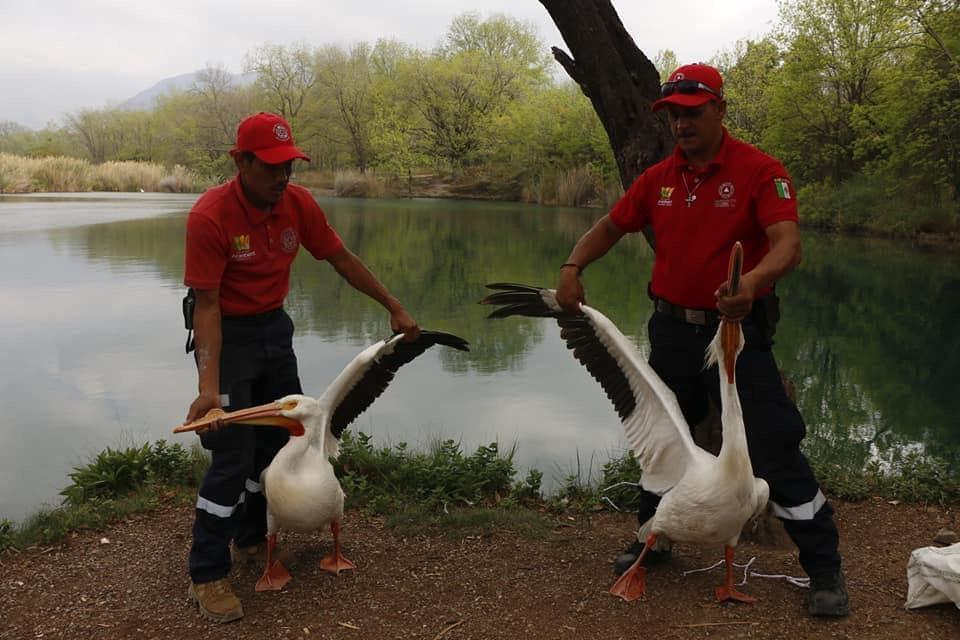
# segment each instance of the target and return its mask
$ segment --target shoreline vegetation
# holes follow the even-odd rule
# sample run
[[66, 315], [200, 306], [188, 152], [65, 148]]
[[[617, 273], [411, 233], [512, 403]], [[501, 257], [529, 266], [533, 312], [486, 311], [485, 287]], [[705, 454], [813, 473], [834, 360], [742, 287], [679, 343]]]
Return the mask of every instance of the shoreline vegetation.
[[[347, 496], [347, 507], [385, 518], [387, 526], [398, 530], [432, 528], [451, 536], [479, 535], [497, 528], [507, 528], [527, 537], [541, 537], [550, 528], [549, 516], [607, 511], [634, 512], [641, 470], [631, 452], [606, 461], [596, 474], [581, 468], [570, 470], [551, 492], [543, 491], [543, 472], [531, 468], [522, 478], [513, 464], [514, 449], [504, 451], [494, 442], [466, 455], [456, 440], [437, 440], [424, 451], [414, 451], [405, 443], [376, 447], [368, 434], [346, 431], [334, 467]], [[17, 524], [0, 516], [0, 556], [34, 546], [56, 543], [74, 532], [86, 530], [100, 531], [133, 514], [152, 511], [171, 502], [190, 505], [209, 462], [209, 455], [196, 442], [188, 448], [160, 440], [137, 447], [102, 450], [93, 460], [68, 474], [72, 483], [60, 492], [64, 499], [60, 507], [46, 507]], [[933, 457], [909, 456], [898, 470], [881, 470], [877, 465], [855, 470], [843, 465], [811, 463], [824, 491], [834, 498], [854, 503], [877, 498], [891, 502], [919, 503], [941, 508], [960, 505], [960, 471]]]
[[[0, 191], [94, 189], [151, 191], [154, 187], [105, 176], [132, 161], [140, 172], [157, 165], [156, 187], [198, 192], [235, 172], [227, 151], [234, 143], [236, 123], [251, 113], [270, 110], [286, 117], [299, 145], [313, 160], [297, 179], [326, 195], [473, 198], [567, 206], [609, 207], [620, 191], [623, 151], [632, 141], [611, 136], [578, 83], [558, 72], [557, 60], [532, 24], [503, 13], [468, 12], [455, 17], [432, 48], [388, 39], [344, 45], [320, 41], [261, 45], [247, 52], [240, 76], [217, 64], [192, 73], [190, 86], [158, 95], [141, 110], [114, 105], [76, 110], [38, 130], [0, 120], [0, 150], [6, 165], [27, 166], [24, 158], [63, 167], [36, 180], [0, 170]], [[919, 239], [926, 244], [960, 245], [960, 14], [950, 2], [926, 1], [920, 3], [784, 0], [768, 35], [738, 41], [707, 59], [724, 75], [725, 123], [730, 133], [781, 160], [793, 178], [805, 226], [844, 233]], [[673, 50], [642, 53], [663, 80], [682, 62]], [[86, 159], [97, 176], [73, 187], [78, 167], [63, 158]]]
[[[402, 177], [374, 171], [341, 170], [333, 171], [301, 170], [294, 177], [294, 181], [321, 196], [367, 198], [398, 198], [419, 197], [507, 201], [555, 206], [608, 209], [623, 192], [618, 183], [607, 181], [589, 166], [549, 172], [532, 181], [499, 180], [482, 170], [451, 172], [432, 172], [428, 169]], [[937, 206], [891, 196], [882, 186], [865, 178], [835, 187], [799, 188], [803, 224], [807, 227], [846, 234], [909, 239], [922, 246], [960, 246], [960, 215], [947, 203]], [[65, 156], [36, 158], [0, 153], [0, 194], [87, 192], [133, 192], [200, 193], [222, 179], [202, 176], [180, 165], [170, 167], [147, 161], [116, 161], [94, 164], [84, 159]]]

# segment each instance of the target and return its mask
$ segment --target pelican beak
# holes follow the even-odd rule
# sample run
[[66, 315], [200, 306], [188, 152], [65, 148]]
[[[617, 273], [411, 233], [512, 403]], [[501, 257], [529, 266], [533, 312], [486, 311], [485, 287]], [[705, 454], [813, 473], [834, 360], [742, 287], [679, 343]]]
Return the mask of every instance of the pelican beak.
[[[739, 345], [741, 328], [739, 323], [722, 320], [721, 344], [724, 354], [724, 366], [727, 376], [728, 384], [734, 384], [734, 373], [737, 351]], [[729, 295], [736, 295], [739, 289], [740, 280], [742, 275], [743, 257], [743, 251], [742, 244], [737, 240], [732, 248], [728, 264], [728, 271]]]
[[296, 401], [290, 401], [286, 403], [275, 402], [230, 412], [225, 412], [221, 409], [214, 409], [207, 413], [204, 417], [189, 423], [177, 426], [173, 429], [173, 433], [180, 433], [218, 427], [232, 423], [249, 424], [257, 426], [278, 426], [286, 429], [294, 436], [302, 436], [305, 432], [305, 428], [301, 422], [294, 420], [283, 415], [283, 411], [288, 411], [296, 407]]

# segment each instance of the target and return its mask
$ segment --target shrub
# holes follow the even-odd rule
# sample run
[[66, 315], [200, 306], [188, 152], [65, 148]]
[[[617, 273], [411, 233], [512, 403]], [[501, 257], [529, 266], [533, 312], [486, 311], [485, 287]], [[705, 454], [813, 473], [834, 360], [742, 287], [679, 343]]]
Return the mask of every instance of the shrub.
[[65, 503], [75, 506], [94, 501], [121, 497], [149, 483], [156, 482], [173, 485], [186, 485], [195, 481], [197, 474], [196, 456], [189, 453], [179, 444], [169, 445], [163, 440], [159, 440], [154, 445], [146, 444], [139, 448], [116, 450], [109, 448], [98, 454], [93, 462], [73, 470], [69, 475], [73, 483], [60, 492]]
[[335, 468], [351, 504], [362, 506], [376, 513], [385, 513], [406, 504], [418, 504], [431, 511], [447, 510], [455, 506], [471, 506], [484, 502], [495, 502], [509, 493], [514, 471], [511, 450], [506, 456], [502, 455], [496, 443], [481, 447], [472, 455], [466, 456], [461, 452], [459, 444], [450, 439], [436, 442], [425, 453], [410, 452], [406, 443], [377, 449], [372, 445], [370, 436], [361, 432], [355, 436], [346, 431], [341, 442], [341, 452], [336, 462]]
[[557, 182], [557, 188], [556, 203], [562, 206], [580, 207], [586, 205], [597, 197], [600, 190], [600, 184], [598, 178], [589, 166], [571, 168], [562, 173]]
[[114, 192], [161, 191], [190, 192], [208, 185], [210, 181], [205, 181], [178, 164], [168, 171], [161, 165], [149, 162], [136, 161], [108, 162], [98, 165], [92, 165], [86, 160], [65, 156], [37, 158], [0, 154], [0, 193], [109, 191]]
[[340, 197], [357, 197], [362, 198], [375, 197], [383, 191], [378, 181], [370, 172], [362, 173], [358, 171], [336, 171], [334, 179], [334, 194]]

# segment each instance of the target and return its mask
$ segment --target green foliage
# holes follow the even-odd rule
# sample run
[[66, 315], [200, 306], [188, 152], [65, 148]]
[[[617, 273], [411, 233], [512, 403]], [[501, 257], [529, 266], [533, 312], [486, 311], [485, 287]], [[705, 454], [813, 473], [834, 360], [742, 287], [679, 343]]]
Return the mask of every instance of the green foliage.
[[542, 489], [542, 484], [543, 474], [540, 470], [534, 469], [530, 469], [525, 477], [521, 480], [515, 483], [511, 489], [508, 499], [514, 503], [522, 505], [538, 504], [543, 500]]
[[[532, 537], [544, 536], [550, 525], [537, 513], [544, 507], [554, 512], [595, 511], [609, 499], [620, 511], [635, 511], [639, 497], [637, 486], [642, 472], [631, 451], [605, 462], [599, 482], [592, 482], [581, 468], [568, 475], [556, 490], [546, 497], [542, 491], [543, 472], [531, 468], [524, 479], [514, 482], [513, 451], [503, 456], [496, 443], [480, 447], [468, 457], [453, 440], [436, 441], [426, 452], [412, 452], [404, 442], [392, 447], [374, 447], [369, 435], [344, 433], [335, 469], [348, 498], [348, 505], [387, 515], [387, 525], [412, 533], [435, 527], [454, 537], [486, 535], [505, 528]], [[122, 516], [155, 508], [173, 495], [185, 500], [188, 487], [198, 487], [209, 459], [197, 445], [188, 450], [160, 441], [137, 448], [104, 451], [91, 462], [70, 474], [74, 484], [64, 490], [64, 506], [35, 514], [19, 525], [0, 519], [0, 550], [58, 541], [71, 531], [86, 529], [100, 530]], [[943, 505], [960, 503], [960, 466], [915, 452], [905, 453], [891, 468], [872, 460], [860, 465], [831, 457], [832, 448], [807, 453], [824, 490], [842, 499], [860, 500], [873, 496]]]
[[15, 547], [16, 539], [16, 529], [14, 523], [6, 519], [0, 520], [0, 551], [10, 548]]
[[[152, 111], [81, 110], [69, 115], [64, 126], [33, 132], [10, 122], [0, 123], [0, 154], [84, 158], [95, 164], [140, 160], [182, 171], [149, 181], [134, 171], [87, 179], [61, 159], [28, 176], [0, 170], [0, 192], [47, 190], [153, 190], [197, 191], [236, 172], [228, 153], [240, 118], [259, 109], [276, 110], [291, 120], [298, 143], [313, 157], [312, 167], [327, 172], [376, 169], [388, 193], [412, 194], [422, 175], [463, 185], [469, 194], [577, 206], [608, 205], [616, 197], [619, 174], [607, 136], [590, 103], [575, 83], [551, 78], [549, 52], [531, 25], [499, 13], [485, 18], [474, 12], [456, 16], [436, 49], [424, 51], [397, 41], [317, 46], [303, 42], [255, 47], [247, 56], [245, 70], [258, 74], [255, 83], [241, 86], [222, 66], [203, 69], [190, 89], [160, 97]], [[960, 15], [954, 3], [940, 1], [785, 0], [775, 32], [757, 41], [743, 40], [713, 59], [725, 76], [729, 131], [781, 159], [811, 205], [812, 221], [822, 226], [887, 233], [956, 232], [960, 227]], [[653, 57], [662, 78], [681, 63], [669, 49]]]
[[756, 145], [760, 143], [765, 132], [771, 125], [768, 113], [771, 101], [771, 82], [781, 63], [781, 53], [775, 42], [769, 38], [758, 41], [738, 41], [732, 52], [722, 54], [716, 62], [724, 77], [724, 89], [728, 107], [728, 112], [725, 122], [731, 133], [739, 138]]
[[599, 488], [590, 482], [589, 478], [585, 478], [578, 473], [573, 473], [568, 475], [563, 479], [556, 492], [547, 497], [547, 506], [555, 512], [572, 511], [587, 511], [594, 505], [599, 504], [601, 494]]
[[960, 471], [941, 460], [912, 453], [906, 457], [895, 471], [884, 471], [878, 463], [872, 460], [862, 471], [834, 463], [822, 464], [815, 459], [811, 460], [813, 468], [822, 487], [831, 494], [846, 500], [857, 501], [880, 495], [888, 499], [943, 505], [954, 504], [960, 501]]
[[498, 500], [508, 494], [513, 476], [512, 451], [502, 456], [496, 443], [480, 447], [471, 456], [464, 456], [455, 440], [445, 440], [434, 443], [427, 452], [411, 452], [405, 442], [391, 447], [375, 448], [369, 436], [361, 432], [355, 436], [346, 431], [341, 442], [341, 451], [336, 463], [337, 474], [348, 497], [348, 504], [362, 506], [376, 513], [387, 513], [404, 504], [417, 504], [432, 511], [442, 511], [461, 506], [470, 506]]
[[603, 497], [609, 500], [619, 509], [625, 511], [636, 511], [639, 506], [640, 493], [637, 486], [642, 474], [639, 464], [632, 451], [628, 451], [619, 458], [613, 458], [603, 465], [602, 470], [601, 492]]
[[139, 448], [128, 448], [123, 450], [108, 448], [97, 455], [94, 461], [81, 467], [76, 467], [69, 475], [73, 483], [61, 491], [66, 503], [74, 506], [122, 497], [148, 484], [159, 483], [171, 485], [185, 485], [191, 483], [195, 476], [194, 457], [179, 444], [169, 445], [162, 439], [153, 444], [145, 444]]
[[911, 191], [879, 174], [858, 174], [839, 184], [828, 182], [803, 186], [798, 193], [803, 222], [816, 226], [846, 231], [905, 236], [921, 231], [932, 232], [947, 232], [956, 229], [960, 220], [960, 202], [953, 202], [945, 189], [938, 189], [931, 185], [924, 189]]

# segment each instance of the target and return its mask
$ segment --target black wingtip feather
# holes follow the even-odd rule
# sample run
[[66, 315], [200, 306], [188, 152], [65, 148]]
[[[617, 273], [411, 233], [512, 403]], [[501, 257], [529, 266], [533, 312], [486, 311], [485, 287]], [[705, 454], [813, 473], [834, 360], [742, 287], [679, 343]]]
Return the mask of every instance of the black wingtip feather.
[[561, 328], [561, 336], [574, 356], [602, 386], [620, 418], [624, 419], [635, 410], [636, 401], [624, 372], [612, 355], [600, 341], [591, 320], [582, 314], [570, 314], [550, 309], [541, 295], [542, 289], [532, 286], [513, 283], [492, 283], [485, 286], [495, 291], [481, 300], [481, 304], [498, 305], [487, 317], [491, 319], [500, 319], [516, 315], [539, 317], [554, 317]]
[[344, 398], [335, 410], [331, 420], [331, 430], [335, 437], [339, 438], [342, 431], [376, 399], [387, 387], [400, 367], [410, 362], [431, 347], [438, 344], [462, 351], [469, 351], [469, 343], [464, 339], [456, 335], [438, 331], [423, 330], [415, 340], [408, 342], [399, 341], [394, 345], [392, 353], [385, 354], [371, 364], [364, 375]]

